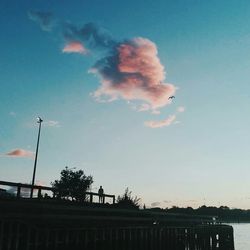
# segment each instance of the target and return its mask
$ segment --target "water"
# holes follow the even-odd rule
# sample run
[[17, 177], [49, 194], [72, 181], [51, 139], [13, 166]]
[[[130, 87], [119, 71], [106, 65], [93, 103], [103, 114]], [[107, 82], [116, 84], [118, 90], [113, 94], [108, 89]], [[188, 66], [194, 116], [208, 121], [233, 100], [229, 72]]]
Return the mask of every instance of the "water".
[[250, 250], [250, 223], [242, 223], [238, 224], [230, 224], [232, 225], [234, 230], [234, 234], [235, 250]]

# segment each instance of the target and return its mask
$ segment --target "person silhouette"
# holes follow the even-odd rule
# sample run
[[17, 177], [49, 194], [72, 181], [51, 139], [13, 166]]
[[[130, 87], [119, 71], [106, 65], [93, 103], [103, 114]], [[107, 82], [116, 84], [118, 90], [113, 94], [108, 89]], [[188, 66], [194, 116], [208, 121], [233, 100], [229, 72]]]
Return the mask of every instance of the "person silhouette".
[[104, 191], [101, 185], [98, 191], [99, 199], [99, 203], [103, 203], [104, 201]]

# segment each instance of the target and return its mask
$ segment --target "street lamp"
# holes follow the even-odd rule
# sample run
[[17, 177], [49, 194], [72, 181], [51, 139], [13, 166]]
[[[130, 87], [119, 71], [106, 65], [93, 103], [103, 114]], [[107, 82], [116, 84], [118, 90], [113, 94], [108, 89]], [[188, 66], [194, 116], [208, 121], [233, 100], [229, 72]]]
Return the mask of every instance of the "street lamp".
[[32, 184], [30, 196], [31, 199], [33, 196], [34, 185], [35, 179], [36, 169], [37, 161], [38, 151], [39, 145], [40, 135], [41, 127], [41, 123], [44, 121], [39, 117], [37, 117], [37, 123], [39, 124], [39, 128], [38, 135], [37, 144], [35, 158], [33, 173]]

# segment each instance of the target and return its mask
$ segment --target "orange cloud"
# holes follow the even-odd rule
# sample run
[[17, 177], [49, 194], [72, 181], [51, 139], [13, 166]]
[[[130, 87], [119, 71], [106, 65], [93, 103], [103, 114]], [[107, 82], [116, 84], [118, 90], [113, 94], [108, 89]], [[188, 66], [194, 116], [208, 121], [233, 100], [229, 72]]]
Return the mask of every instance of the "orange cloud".
[[81, 42], [75, 41], [71, 41], [73, 42], [70, 42], [66, 45], [65, 46], [62, 51], [64, 53], [76, 53], [85, 54], [87, 53], [87, 49], [85, 48]]
[[143, 124], [145, 124], [145, 126], [152, 128], [159, 128], [171, 125], [176, 119], [176, 115], [170, 115], [167, 119], [159, 121], [147, 121]]
[[32, 158], [34, 155], [34, 153], [30, 151], [28, 151], [21, 149], [16, 149], [14, 150], [9, 152], [5, 154], [6, 156], [13, 157], [25, 157]]

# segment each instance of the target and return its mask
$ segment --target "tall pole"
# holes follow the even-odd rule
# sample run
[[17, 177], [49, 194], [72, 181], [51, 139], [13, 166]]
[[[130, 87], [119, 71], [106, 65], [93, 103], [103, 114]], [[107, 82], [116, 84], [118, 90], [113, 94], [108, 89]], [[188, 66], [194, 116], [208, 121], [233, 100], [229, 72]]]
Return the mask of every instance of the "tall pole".
[[31, 199], [33, 196], [33, 194], [35, 179], [36, 170], [37, 160], [39, 146], [40, 136], [41, 128], [41, 124], [43, 121], [39, 116], [37, 119], [37, 123], [39, 124], [39, 128], [38, 135], [37, 144], [35, 158], [33, 173], [32, 184], [30, 196]]

